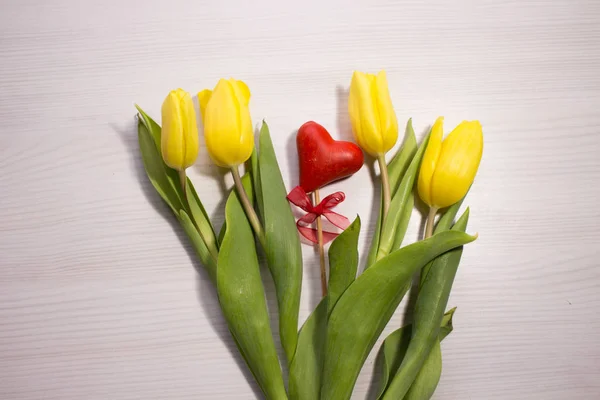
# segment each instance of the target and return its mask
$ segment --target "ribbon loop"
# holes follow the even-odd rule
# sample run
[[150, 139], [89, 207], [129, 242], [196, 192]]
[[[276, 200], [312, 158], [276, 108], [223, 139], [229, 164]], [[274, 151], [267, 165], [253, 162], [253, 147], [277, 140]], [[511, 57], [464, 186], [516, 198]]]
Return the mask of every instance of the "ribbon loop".
[[[346, 217], [330, 210], [345, 200], [345, 194], [339, 191], [325, 197], [318, 205], [314, 206], [306, 193], [301, 186], [297, 186], [287, 195], [287, 199], [293, 204], [307, 212], [296, 223], [298, 231], [308, 240], [314, 243], [318, 243], [317, 234], [317, 230], [309, 226], [314, 222], [318, 216], [323, 216], [332, 224], [343, 230], [349, 226], [350, 222]], [[339, 233], [323, 231], [323, 238], [325, 244], [339, 235]]]

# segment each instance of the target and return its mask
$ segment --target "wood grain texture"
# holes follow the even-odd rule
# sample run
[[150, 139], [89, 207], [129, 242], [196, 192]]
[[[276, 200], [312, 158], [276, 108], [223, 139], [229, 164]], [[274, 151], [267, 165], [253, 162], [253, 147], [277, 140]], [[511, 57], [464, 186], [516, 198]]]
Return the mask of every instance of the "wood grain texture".
[[[293, 132], [309, 118], [321, 122], [338, 138], [350, 139], [346, 94], [353, 68], [372, 72], [385, 67], [400, 122], [412, 116], [420, 138], [437, 115], [445, 115], [448, 129], [462, 119], [480, 118], [484, 127], [485, 149], [480, 171], [467, 202], [472, 209], [469, 231], [481, 233], [478, 241], [466, 248], [449, 304], [457, 307], [454, 332], [443, 344], [444, 372], [435, 399], [588, 399], [600, 397], [600, 289], [598, 184], [600, 180], [600, 2], [595, 0], [368, 1], [193, 1], [5, 0], [0, 3], [0, 309], [0, 399], [247, 399], [257, 396], [228, 333], [206, 274], [196, 272], [197, 263], [185, 236], [146, 179], [138, 153], [134, 101], [158, 119], [162, 99], [171, 88], [182, 87], [193, 92], [213, 86], [219, 77], [244, 78], [252, 89], [252, 114], [255, 122], [267, 117], [287, 186], [298, 184]], [[354, 178], [331, 186], [328, 191], [345, 190], [348, 200], [338, 208], [349, 217], [359, 213], [369, 234], [373, 228], [379, 196], [365, 167]], [[190, 173], [215, 224], [221, 226], [225, 189], [231, 185], [209, 161], [204, 147], [197, 164]], [[302, 321], [317, 303], [319, 294], [318, 256], [310, 247], [303, 247], [306, 267], [301, 314]], [[353, 393], [356, 399], [369, 398], [375, 355], [370, 356]], [[421, 216], [416, 210], [407, 235], [413, 241], [422, 229]], [[403, 306], [388, 326], [388, 332], [402, 324]], [[368, 244], [364, 231], [360, 243], [363, 262]], [[272, 307], [274, 286], [267, 280]]]

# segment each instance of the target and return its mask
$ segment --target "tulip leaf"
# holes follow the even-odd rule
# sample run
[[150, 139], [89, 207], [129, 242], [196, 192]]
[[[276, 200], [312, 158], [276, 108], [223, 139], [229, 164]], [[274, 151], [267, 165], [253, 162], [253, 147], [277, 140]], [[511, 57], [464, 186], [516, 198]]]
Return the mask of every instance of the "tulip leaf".
[[318, 399], [321, 385], [323, 361], [324, 361], [324, 346], [326, 337], [328, 296], [325, 296], [307, 319], [299, 333], [297, 348], [292, 362], [290, 366], [289, 385], [289, 390], [290, 398], [296, 400], [313, 400]]
[[147, 129], [151, 136], [154, 142], [155, 146], [160, 152], [161, 146], [161, 127], [150, 117], [136, 104], [135, 106], [139, 113], [140, 117], [140, 122], [142, 122]]
[[381, 370], [380, 387], [377, 399], [379, 399], [385, 390], [389, 382], [389, 378], [396, 373], [400, 365], [410, 341], [412, 325], [408, 324], [396, 330], [387, 336], [380, 347], [379, 354], [377, 360], [378, 363], [377, 368]]
[[370, 246], [369, 251], [365, 265], [365, 269], [369, 268], [370, 266], [374, 264], [376, 260], [379, 247], [381, 232], [381, 226], [383, 215], [383, 199], [379, 208], [379, 213], [378, 217], [373, 233]]
[[388, 164], [388, 171], [391, 194], [394, 196], [402, 179], [402, 178], [406, 171], [418, 148], [417, 142], [412, 123], [412, 118], [410, 118], [407, 123], [406, 128], [405, 138], [401, 148]]
[[[178, 172], [165, 164], [160, 153], [161, 127], [140, 108], [136, 105], [139, 114], [138, 133], [142, 155], [147, 173], [156, 190], [169, 205], [181, 222], [179, 211], [183, 209], [191, 221], [207, 240], [206, 247], [211, 248], [215, 254], [219, 250], [214, 229], [206, 211], [190, 179], [187, 178], [186, 194], [182, 190]], [[204, 265], [211, 262], [204, 256], [205, 252], [198, 251]]]
[[440, 330], [438, 337], [427, 358], [405, 397], [405, 400], [427, 400], [431, 398], [438, 384], [441, 377], [442, 367], [442, 358], [440, 342], [453, 330], [452, 321], [452, 316], [456, 307], [446, 313], [442, 319]]
[[360, 231], [360, 220], [358, 216], [354, 222], [339, 235], [332, 243], [329, 250], [329, 256], [330, 274], [328, 295], [322, 299], [317, 308], [313, 311], [304, 324], [299, 334], [298, 343], [295, 355], [290, 367], [290, 397], [295, 400], [309, 400], [318, 399], [321, 384], [327, 316], [340, 296], [355, 279], [358, 267], [358, 239]]
[[413, 158], [406, 172], [403, 177], [398, 189], [391, 201], [387, 217], [383, 226], [377, 255], [377, 259], [380, 259], [388, 254], [396, 248], [399, 248], [404, 238], [408, 221], [404, 225], [400, 221], [405, 218], [410, 218], [409, 212], [412, 212], [412, 206], [408, 208], [409, 199], [413, 191], [414, 182], [418, 174], [421, 161], [429, 138], [429, 134], [421, 144], [417, 152]]
[[414, 206], [414, 191], [410, 191], [406, 197], [406, 201], [405, 201], [400, 213], [394, 236], [393, 244], [391, 250], [392, 252], [400, 248], [404, 239], [412, 213]]
[[341, 295], [356, 278], [359, 258], [358, 251], [358, 241], [361, 225], [360, 217], [357, 216], [353, 223], [340, 234], [332, 243], [329, 250], [329, 255], [328, 308], [327, 314], [329, 314]]
[[253, 232], [234, 189], [226, 202], [225, 212], [226, 228], [218, 258], [217, 277], [217, 290], [221, 307], [231, 333], [240, 351], [267, 399], [286, 399], [287, 397], [270, 325], [263, 284], [261, 279]]
[[[252, 204], [254, 200], [254, 194], [252, 180], [250, 174], [246, 173], [241, 177], [242, 184], [245, 190], [247, 197]], [[226, 221], [224, 221], [218, 236], [218, 240], [219, 246], [222, 242], [226, 231]]]
[[216, 283], [216, 274], [217, 264], [215, 259], [211, 255], [206, 245], [199, 234], [195, 225], [185, 210], [180, 210], [178, 217], [180, 224], [188, 236], [196, 252], [202, 261], [203, 264], [206, 268], [213, 283]]
[[[383, 396], [383, 400], [404, 398], [414, 381], [428, 356], [431, 349], [438, 337], [440, 330], [440, 326], [450, 293], [452, 285], [462, 254], [462, 247], [457, 247], [435, 259], [419, 291], [414, 311], [414, 317], [411, 340], [398, 372], [393, 378]], [[450, 231], [436, 233], [433, 237], [455, 232], [465, 232], [470, 210], [468, 208]]]
[[[161, 155], [161, 127], [138, 106], [136, 105], [140, 117], [139, 122], [144, 125], [144, 126], [150, 135], [157, 151], [157, 163], [161, 164], [164, 171], [164, 175], [166, 175], [166, 181], [171, 189], [169, 190], [174, 192], [178, 199], [179, 208], [177, 208], [173, 211], [177, 214], [179, 209], [183, 208], [184, 201], [184, 197], [182, 189], [180, 185], [179, 173], [165, 164]], [[164, 190], [167, 189], [165, 184]], [[138, 131], [139, 129], [139, 123], [138, 125]]]
[[148, 177], [155, 189], [162, 198], [169, 206], [175, 214], [178, 214], [179, 210], [183, 208], [181, 201], [177, 192], [170, 182], [166, 174], [164, 163], [148, 129], [141, 119], [138, 124], [138, 137], [143, 163]]
[[288, 362], [291, 362], [296, 348], [298, 332], [298, 319], [302, 278], [302, 256], [299, 237], [296, 226], [294, 217], [286, 197], [287, 193], [277, 161], [267, 124], [264, 121], [260, 133], [259, 152], [258, 161], [261, 196], [263, 205], [263, 219], [266, 238], [266, 247], [265, 252], [269, 268], [275, 284], [279, 313], [279, 329], [282, 346], [285, 352]]
[[438, 339], [441, 341], [445, 339], [453, 330], [453, 316], [456, 310], [456, 306], [445, 313], [442, 319], [442, 321], [440, 325], [440, 331], [438, 335]]
[[[380, 389], [377, 398], [380, 398], [384, 391], [387, 387], [389, 382], [389, 378], [396, 374], [401, 364], [409, 344], [411, 336], [412, 325], [408, 324], [403, 327], [398, 329], [390, 334], [383, 342], [379, 351], [378, 362], [377, 368], [381, 370]], [[452, 318], [456, 308], [453, 308], [445, 314], [440, 325], [439, 341], [443, 340], [452, 330]]]
[[[387, 338], [383, 345], [386, 346], [386, 358], [393, 361], [387, 363], [389, 368], [384, 368], [382, 374], [380, 397], [389, 383], [389, 376], [394, 376], [398, 370], [405, 353], [408, 346], [408, 339], [404, 346], [395, 357], [390, 349], [390, 344], [386, 345]], [[440, 219], [436, 227], [435, 233], [442, 232], [448, 230], [452, 225], [455, 217], [462, 203], [462, 199], [461, 201], [450, 207], [443, 215]], [[452, 330], [452, 317], [456, 308], [453, 308], [445, 314], [440, 325], [440, 332], [438, 335], [438, 340], [443, 340]], [[421, 381], [418, 385], [424, 385], [425, 378], [421, 375], [427, 374], [429, 384], [434, 390], [440, 377], [435, 381], [435, 377], [421, 370], [415, 379]], [[426, 265], [421, 272], [421, 283], [421, 287], [429, 270], [435, 260]], [[433, 353], [430, 353], [427, 360], [437, 355]], [[432, 363], [436, 360], [431, 360], [427, 361]], [[412, 388], [407, 395], [408, 396], [412, 392]], [[416, 396], [416, 391], [411, 395]], [[389, 338], [397, 332], [394, 332]], [[421, 394], [424, 392], [418, 392]], [[412, 398], [419, 399], [417, 397]]]
[[[449, 230], [454, 223], [454, 218], [455, 218], [464, 199], [464, 196], [463, 199], [448, 208], [443, 214], [439, 220], [436, 226], [434, 233], [437, 233]], [[429, 271], [433, 262], [433, 261], [425, 266], [421, 271], [419, 288], [422, 286]]]
[[226, 230], [226, 222], [224, 222], [222, 226], [217, 239], [220, 247], [220, 244], [221, 246]]
[[[388, 166], [388, 171], [391, 193], [394, 198], [398, 185], [417, 149], [417, 143], [412, 124], [412, 118], [408, 120], [404, 141], [401, 147], [389, 163]], [[375, 228], [366, 264], [366, 268], [372, 265], [376, 260], [379, 245], [381, 230], [383, 203], [383, 198], [382, 198], [377, 222]]]
[[441, 377], [442, 369], [442, 357], [440, 340], [436, 339], [433, 344], [429, 353], [405, 397], [404, 400], [429, 400], [433, 395]]
[[262, 191], [260, 178], [260, 174], [258, 162], [259, 158], [255, 148], [251, 154], [250, 163], [250, 169], [252, 178], [252, 182], [256, 199], [256, 203], [258, 210], [258, 215], [262, 218], [264, 214], [264, 205], [262, 199]]
[[459, 201], [447, 209], [443, 214], [436, 225], [434, 233], [439, 233], [451, 229], [455, 223], [454, 220], [462, 204], [463, 200]]
[[198, 228], [203, 234], [207, 242], [206, 246], [213, 249], [214, 253], [218, 253], [218, 244], [214, 229], [206, 211], [191, 181], [188, 176], [186, 186], [186, 196], [193, 220]]
[[461, 232], [443, 232], [428, 239], [410, 245], [396, 251], [378, 261], [354, 281], [342, 295], [334, 307], [328, 321], [323, 380], [321, 390], [321, 399], [328, 400], [349, 399], [362, 366], [377, 339], [402, 299], [403, 295], [398, 289], [408, 285], [414, 273], [432, 259], [449, 250], [470, 242], [476, 238]]

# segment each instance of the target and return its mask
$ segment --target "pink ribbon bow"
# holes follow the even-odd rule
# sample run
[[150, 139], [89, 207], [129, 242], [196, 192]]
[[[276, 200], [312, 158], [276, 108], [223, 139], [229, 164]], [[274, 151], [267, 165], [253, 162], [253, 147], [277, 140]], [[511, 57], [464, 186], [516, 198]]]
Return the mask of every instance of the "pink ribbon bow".
[[[322, 215], [330, 222], [334, 225], [343, 230], [349, 226], [350, 222], [346, 217], [334, 212], [330, 210], [345, 200], [345, 194], [339, 191], [325, 197], [318, 205], [314, 206], [306, 193], [301, 186], [297, 186], [287, 195], [287, 199], [292, 203], [308, 213], [299, 219], [296, 224], [299, 232], [308, 240], [314, 243], [318, 243], [317, 232], [315, 228], [310, 227], [317, 217]], [[340, 234], [333, 232], [323, 231], [323, 242], [327, 243], [337, 237]]]

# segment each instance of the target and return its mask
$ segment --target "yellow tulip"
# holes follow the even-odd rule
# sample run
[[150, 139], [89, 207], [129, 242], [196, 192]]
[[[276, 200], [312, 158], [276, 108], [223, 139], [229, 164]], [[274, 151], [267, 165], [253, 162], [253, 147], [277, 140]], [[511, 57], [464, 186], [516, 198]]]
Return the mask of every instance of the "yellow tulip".
[[376, 75], [355, 71], [351, 80], [348, 109], [353, 131], [357, 142], [366, 152], [375, 157], [383, 155], [395, 145], [398, 137], [398, 125], [396, 115], [393, 108], [390, 96], [385, 72], [381, 71]]
[[198, 130], [196, 122], [196, 117], [193, 102], [189, 93], [181, 89], [177, 89], [170, 92], [164, 101], [162, 107], [162, 122], [161, 145], [161, 151], [164, 162], [170, 167], [179, 171], [183, 171], [194, 163], [198, 154]]
[[251, 155], [254, 148], [254, 134], [249, 109], [250, 91], [244, 82], [232, 79], [220, 79], [213, 91], [204, 90], [198, 94], [201, 113], [203, 119], [205, 140], [209, 154], [214, 162], [219, 166], [231, 168], [244, 163]]
[[445, 208], [457, 202], [465, 196], [475, 177], [481, 160], [483, 148], [483, 136], [481, 124], [477, 121], [462, 121], [442, 142], [443, 134], [443, 117], [439, 117], [434, 123], [427, 147], [422, 160], [418, 180], [418, 189], [419, 195], [424, 202], [434, 209]]

